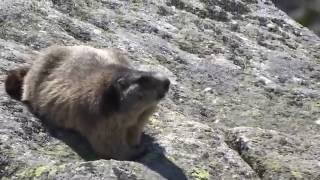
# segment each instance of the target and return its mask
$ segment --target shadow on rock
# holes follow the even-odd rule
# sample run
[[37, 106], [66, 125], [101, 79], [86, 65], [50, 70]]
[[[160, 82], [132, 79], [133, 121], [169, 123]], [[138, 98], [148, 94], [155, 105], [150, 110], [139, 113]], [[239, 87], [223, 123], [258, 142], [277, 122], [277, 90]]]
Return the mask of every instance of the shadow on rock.
[[82, 136], [78, 133], [72, 130], [68, 130], [55, 127], [54, 126], [43, 123], [46, 128], [52, 136], [62, 141], [66, 144], [74, 151], [83, 159], [87, 161], [99, 160], [97, 159], [100, 159], [96, 155], [94, 151], [91, 147], [88, 141]]
[[[142, 144], [148, 148], [148, 153], [142, 157], [136, 160], [136, 162], [141, 163], [162, 176], [167, 179], [182, 180], [188, 179], [187, 178], [181, 168], [180, 168], [171, 161], [164, 155], [165, 149], [155, 142], [154, 138], [148, 135], [144, 134], [142, 140]], [[83, 159], [88, 161], [99, 160], [100, 158], [96, 156], [88, 141], [83, 137], [74, 131], [57, 128], [53, 127], [49, 125], [45, 125], [48, 130], [53, 137], [59, 139], [65, 143], [70, 147]]]
[[152, 137], [148, 135], [144, 134], [142, 141], [142, 143], [148, 147], [149, 151], [144, 157], [140, 158], [137, 162], [141, 163], [154, 171], [158, 173], [165, 178], [171, 180], [183, 180], [187, 179], [187, 178], [181, 168], [180, 168], [171, 161], [164, 155], [165, 149], [158, 144], [156, 142], [153, 137]]

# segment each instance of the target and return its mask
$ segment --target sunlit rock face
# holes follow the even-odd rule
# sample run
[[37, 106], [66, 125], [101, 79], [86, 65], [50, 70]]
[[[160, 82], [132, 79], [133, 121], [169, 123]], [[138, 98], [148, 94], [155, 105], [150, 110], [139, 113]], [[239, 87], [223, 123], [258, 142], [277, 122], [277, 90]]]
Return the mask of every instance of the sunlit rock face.
[[[0, 178], [9, 179], [147, 179], [319, 179], [320, 175], [320, 122], [320, 40], [316, 35], [296, 22], [283, 12], [276, 8], [270, 0], [119, 0], [66, 0], [1, 0], [0, 5], [0, 73], [1, 77], [0, 96]], [[142, 143], [148, 147], [148, 153], [136, 162], [97, 159], [87, 142], [74, 132], [53, 128], [43, 124], [19, 102], [12, 99], [5, 94], [3, 84], [6, 71], [24, 64], [30, 64], [40, 50], [54, 44], [65, 45], [88, 45], [96, 47], [116, 47], [127, 51], [133, 64], [137, 69], [158, 71], [167, 75], [172, 83], [169, 93], [147, 125]]]

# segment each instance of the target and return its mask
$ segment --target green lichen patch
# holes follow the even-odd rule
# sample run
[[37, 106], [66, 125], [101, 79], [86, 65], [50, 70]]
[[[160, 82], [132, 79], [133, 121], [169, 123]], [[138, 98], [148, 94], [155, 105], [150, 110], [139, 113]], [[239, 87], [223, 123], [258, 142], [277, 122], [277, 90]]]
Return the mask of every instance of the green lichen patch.
[[202, 168], [196, 167], [197, 168], [193, 168], [191, 174], [191, 176], [195, 178], [197, 180], [208, 180], [210, 176], [209, 172], [206, 170]]
[[291, 171], [291, 175], [295, 178], [298, 179], [302, 179], [303, 177], [301, 173], [302, 172], [296, 171]]
[[57, 172], [62, 170], [65, 169], [65, 165], [54, 166], [44, 165], [38, 165], [40, 166], [32, 167], [28, 167], [19, 171], [18, 171], [17, 175], [18, 179], [30, 179], [42, 177], [46, 172], [48, 174], [46, 175], [54, 176], [56, 173]]
[[67, 145], [63, 144], [59, 144], [52, 146], [37, 150], [42, 152], [42, 154], [56, 157], [65, 158], [75, 158], [76, 156], [75, 152], [70, 149]]
[[20, 173], [18, 173], [18, 177], [21, 178], [32, 178], [39, 177], [44, 173], [49, 171], [50, 169], [50, 167], [45, 165], [41, 166], [28, 168], [24, 170]]
[[275, 171], [280, 170], [282, 166], [281, 165], [279, 161], [275, 159], [267, 159], [264, 163], [264, 164], [267, 170], [268, 169], [273, 170]]

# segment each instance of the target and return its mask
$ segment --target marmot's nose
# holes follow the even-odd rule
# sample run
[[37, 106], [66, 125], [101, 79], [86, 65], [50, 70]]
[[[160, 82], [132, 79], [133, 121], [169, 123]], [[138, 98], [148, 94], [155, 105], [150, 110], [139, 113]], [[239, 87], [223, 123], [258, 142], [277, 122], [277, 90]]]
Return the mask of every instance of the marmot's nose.
[[160, 100], [162, 98], [163, 98], [168, 91], [170, 86], [170, 80], [164, 75], [160, 73], [156, 73], [154, 76], [159, 82], [159, 87], [158, 85], [159, 89], [158, 90]]
[[170, 83], [170, 81], [167, 77], [163, 82], [163, 89], [166, 93], [169, 89]]
[[154, 76], [159, 81], [164, 92], [167, 92], [169, 88], [170, 84], [170, 80], [166, 77], [168, 76], [166, 76], [161, 73], [155, 73]]

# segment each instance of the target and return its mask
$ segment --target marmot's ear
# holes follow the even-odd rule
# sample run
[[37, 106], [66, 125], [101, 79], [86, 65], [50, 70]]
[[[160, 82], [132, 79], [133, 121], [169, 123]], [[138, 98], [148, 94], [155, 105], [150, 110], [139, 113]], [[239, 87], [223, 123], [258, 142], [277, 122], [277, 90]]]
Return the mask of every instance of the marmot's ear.
[[108, 114], [116, 111], [120, 108], [120, 104], [121, 92], [117, 86], [116, 84], [112, 84], [105, 90], [102, 96], [101, 105], [101, 109], [104, 114], [108, 115]]
[[116, 81], [113, 85], [117, 90], [118, 88], [118, 90], [120, 93], [125, 89], [129, 86], [128, 85], [125, 80], [124, 78], [120, 78], [117, 80]]

